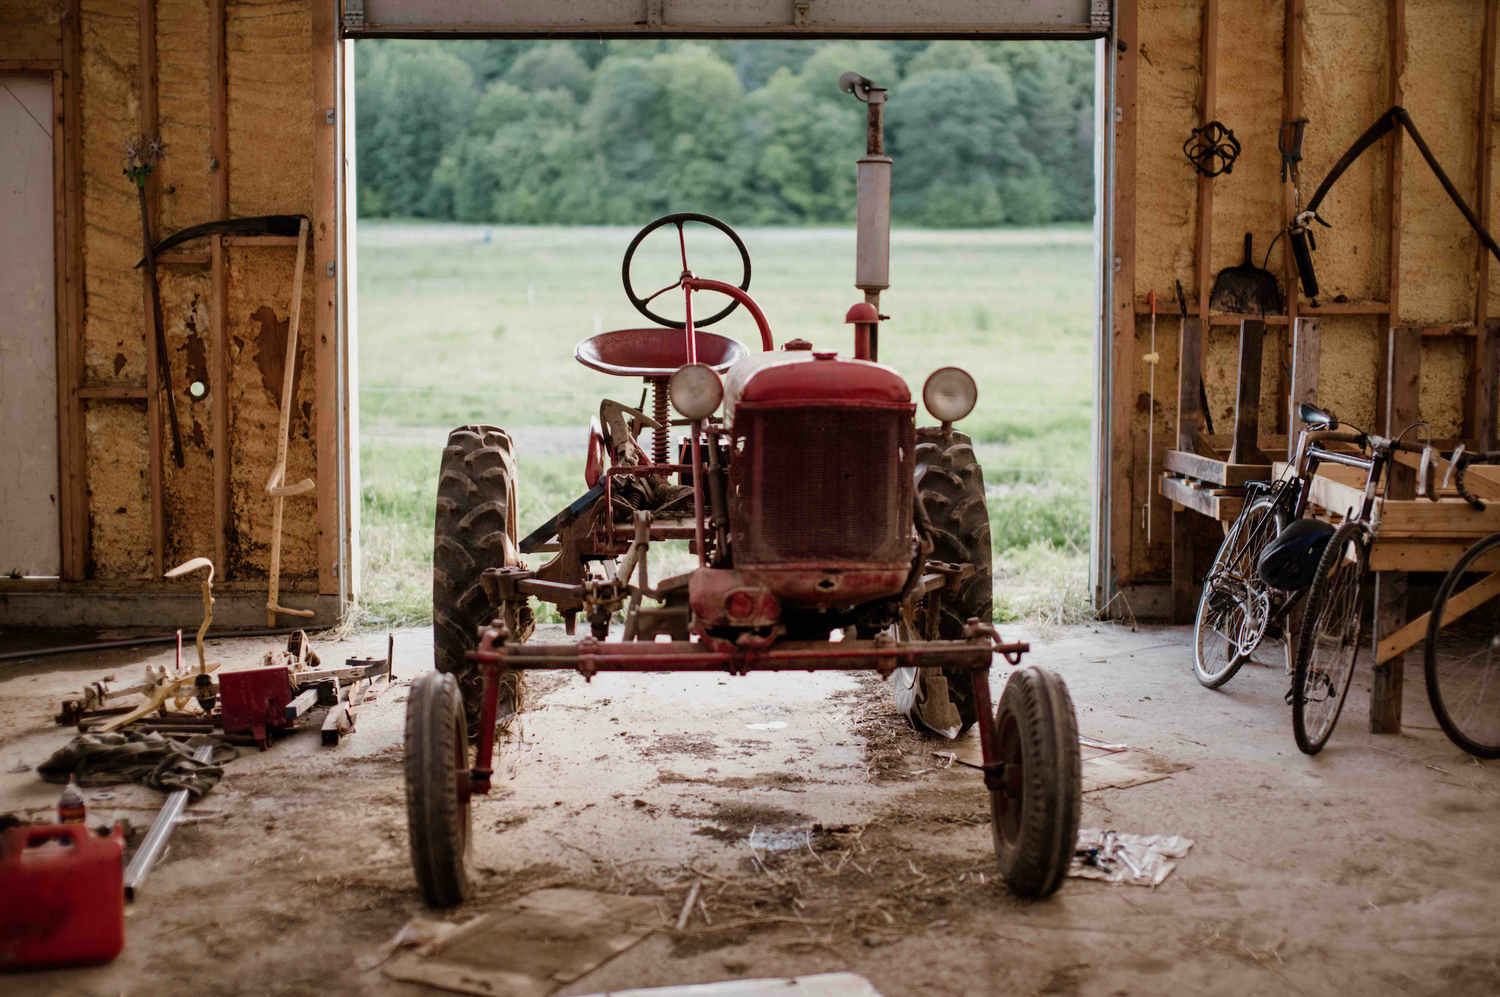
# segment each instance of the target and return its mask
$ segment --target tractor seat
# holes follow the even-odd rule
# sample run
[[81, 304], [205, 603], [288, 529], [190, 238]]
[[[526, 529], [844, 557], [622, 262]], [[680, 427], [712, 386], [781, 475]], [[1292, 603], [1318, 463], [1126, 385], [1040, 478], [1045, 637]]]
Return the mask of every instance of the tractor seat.
[[[652, 327], [603, 332], [580, 342], [575, 349], [575, 358], [589, 368], [613, 375], [649, 378], [666, 378], [688, 362], [685, 332], [679, 329]], [[737, 361], [749, 355], [746, 346], [733, 338], [698, 330], [696, 337], [698, 360], [721, 374]]]

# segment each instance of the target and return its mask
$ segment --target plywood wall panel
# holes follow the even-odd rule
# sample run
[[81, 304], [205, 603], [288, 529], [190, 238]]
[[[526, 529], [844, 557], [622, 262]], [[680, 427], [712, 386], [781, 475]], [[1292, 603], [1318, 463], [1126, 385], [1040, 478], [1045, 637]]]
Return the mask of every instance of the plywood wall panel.
[[[1389, 106], [1386, 4], [1369, 0], [1315, 0], [1306, 6], [1303, 88], [1303, 113], [1309, 120], [1305, 136], [1302, 168], [1304, 204], [1347, 148]], [[1385, 301], [1388, 281], [1389, 172], [1382, 146], [1368, 152], [1342, 176], [1318, 210], [1335, 228], [1317, 228], [1314, 262], [1321, 289], [1320, 301]]]
[[[168, 147], [168, 156], [159, 169], [159, 227], [165, 235], [211, 219], [210, 180], [210, 92], [209, 12], [206, 0], [156, 0], [157, 21], [159, 127]], [[205, 249], [200, 243], [194, 249]]]
[[[1484, 23], [1482, 5], [1476, 0], [1407, 0], [1408, 67], [1405, 79], [1405, 104], [1430, 147], [1459, 191], [1471, 199], [1477, 186], [1478, 146], [1477, 118], [1480, 40]], [[1404, 145], [1403, 181], [1402, 270], [1400, 280], [1401, 321], [1415, 323], [1472, 320], [1478, 282], [1474, 266], [1477, 238], [1410, 141]]]
[[227, 8], [229, 154], [231, 163], [230, 216], [312, 213], [313, 92], [310, 14], [308, 4], [294, 0], [232, 0]]
[[141, 275], [132, 268], [142, 254], [140, 215], [135, 184], [123, 175], [126, 145], [138, 135], [138, 5], [136, 0], [82, 0], [83, 183], [85, 312], [84, 383], [144, 382], [146, 359]]
[[[164, 489], [165, 559], [170, 566], [197, 556], [213, 557], [214, 543], [211, 400], [211, 392], [219, 388], [210, 374], [209, 347], [211, 280], [206, 270], [174, 268], [161, 271], [161, 292], [173, 386], [184, 451], [184, 466], [179, 469], [171, 459], [164, 460]], [[193, 398], [188, 388], [195, 381], [202, 381], [210, 391], [200, 399]]]
[[[1204, 341], [1204, 373], [1208, 407], [1216, 434], [1229, 434], [1235, 422], [1240, 342], [1240, 328], [1236, 326], [1212, 326]], [[1264, 333], [1261, 386], [1261, 435], [1274, 434], [1277, 399], [1277, 386], [1285, 343], [1286, 326], [1266, 325]]]
[[1376, 409], [1377, 382], [1380, 359], [1387, 339], [1383, 318], [1363, 316], [1326, 316], [1321, 319], [1321, 352], [1317, 383], [1319, 403], [1337, 415], [1338, 419], [1375, 432], [1378, 425]]
[[1233, 130], [1243, 150], [1232, 172], [1215, 179], [1210, 273], [1243, 263], [1244, 234], [1252, 233], [1255, 265], [1265, 265], [1278, 276], [1285, 270], [1281, 261], [1282, 243], [1276, 244], [1266, 265], [1266, 254], [1276, 233], [1283, 227], [1283, 200], [1277, 139], [1283, 111], [1282, 47], [1285, 12], [1282, 0], [1234, 0], [1220, 4], [1216, 118]]
[[154, 574], [147, 466], [148, 440], [142, 405], [131, 402], [93, 401], [86, 414], [86, 463], [89, 478], [88, 511], [90, 530], [90, 578], [151, 580]]
[[[294, 248], [232, 248], [228, 254], [229, 429], [230, 461], [229, 569], [237, 579], [267, 577], [272, 504], [263, 487], [274, 466], [288, 309], [294, 270]], [[309, 253], [304, 285], [298, 371], [294, 388], [286, 480], [291, 483], [316, 476], [315, 438], [317, 401], [313, 396], [312, 261]], [[284, 585], [316, 579], [317, 564], [315, 498], [310, 495], [286, 499], [281, 566]]]
[[1161, 308], [1171, 304], [1175, 280], [1181, 280], [1190, 298], [1194, 292], [1194, 228], [1197, 216], [1195, 171], [1182, 152], [1182, 143], [1198, 124], [1199, 50], [1201, 39], [1202, 7], [1200, 0], [1146, 0], [1139, 5], [1141, 43], [1138, 64], [1138, 94], [1139, 136], [1135, 190], [1137, 204], [1136, 277], [1138, 301], [1154, 288]]
[[1468, 369], [1468, 344], [1463, 337], [1431, 337], [1424, 340], [1419, 391], [1419, 409], [1422, 419], [1429, 423], [1433, 438], [1452, 439], [1462, 437], [1463, 411]]

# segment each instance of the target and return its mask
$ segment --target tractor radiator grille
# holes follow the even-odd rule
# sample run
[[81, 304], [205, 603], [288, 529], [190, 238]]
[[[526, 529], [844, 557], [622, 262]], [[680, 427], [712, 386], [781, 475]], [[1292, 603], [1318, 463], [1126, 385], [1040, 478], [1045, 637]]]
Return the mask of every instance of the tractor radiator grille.
[[735, 452], [731, 465], [735, 563], [744, 566], [806, 561], [904, 563], [910, 559], [913, 446], [914, 426], [910, 412], [878, 409], [809, 407], [753, 409], [745, 404], [735, 422]]

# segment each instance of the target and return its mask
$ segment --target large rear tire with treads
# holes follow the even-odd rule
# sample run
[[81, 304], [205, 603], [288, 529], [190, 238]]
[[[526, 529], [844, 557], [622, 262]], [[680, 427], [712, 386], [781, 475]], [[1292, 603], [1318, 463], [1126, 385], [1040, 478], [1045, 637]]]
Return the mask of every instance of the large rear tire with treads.
[[998, 864], [1010, 890], [1020, 896], [1040, 899], [1057, 891], [1066, 876], [1076, 847], [1081, 807], [1081, 759], [1075, 711], [1065, 684], [1053, 671], [1030, 665], [1013, 673], [1004, 688], [994, 722], [995, 740], [1004, 767], [998, 787], [991, 790], [994, 843]]
[[[967, 435], [952, 431], [946, 437], [940, 428], [922, 428], [916, 433], [915, 470], [917, 496], [930, 524], [934, 545], [930, 558], [948, 563], [973, 565], [974, 570], [958, 591], [930, 594], [916, 612], [914, 639], [963, 640], [968, 619], [990, 622], [993, 612], [991, 536], [982, 471]], [[914, 728], [955, 738], [978, 720], [970, 672], [929, 667], [897, 669], [892, 679], [895, 703]]]
[[[512, 441], [504, 431], [492, 426], [471, 425], [455, 428], [449, 435], [440, 466], [436, 503], [433, 579], [434, 664], [438, 671], [455, 676], [462, 696], [471, 740], [477, 736], [482, 682], [479, 667], [463, 655], [478, 646], [480, 629], [491, 622], [496, 610], [480, 584], [485, 568], [519, 565], [516, 493], [517, 475]], [[511, 671], [502, 678], [498, 716], [503, 719], [520, 710], [521, 677]], [[528, 638], [532, 628], [532, 610], [524, 606], [510, 623], [514, 641]]]

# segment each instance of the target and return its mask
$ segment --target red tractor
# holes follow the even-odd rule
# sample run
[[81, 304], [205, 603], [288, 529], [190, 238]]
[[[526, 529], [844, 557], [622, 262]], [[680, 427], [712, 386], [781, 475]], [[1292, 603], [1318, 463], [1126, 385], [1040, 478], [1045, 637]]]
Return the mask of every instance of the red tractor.
[[[655, 326], [600, 333], [577, 345], [575, 357], [593, 370], [645, 380], [654, 396], [651, 414], [607, 400], [591, 429], [583, 495], [526, 537], [519, 537], [516, 502], [517, 463], [510, 437], [495, 426], [465, 426], [450, 433], [438, 484], [434, 576], [435, 671], [415, 681], [407, 704], [405, 764], [411, 855], [420, 892], [431, 905], [455, 905], [466, 897], [470, 798], [490, 790], [498, 722], [516, 706], [520, 671], [570, 668], [589, 678], [600, 672], [866, 669], [893, 679], [896, 705], [918, 729], [952, 737], [978, 724], [999, 869], [1014, 893], [1040, 898], [1059, 888], [1073, 856], [1081, 803], [1079, 744], [1073, 705], [1062, 679], [1034, 665], [1012, 672], [995, 710], [988, 680], [995, 653], [1016, 665], [1029, 645], [1002, 642], [992, 623], [990, 532], [982, 474], [968, 437], [952, 428], [976, 403], [976, 383], [959, 367], [937, 369], [925, 382], [922, 401], [938, 425], [919, 428], [909, 388], [895, 371], [878, 363], [878, 293], [887, 282], [890, 159], [883, 155], [880, 121], [884, 92], [852, 73], [840, 85], [870, 106], [869, 151], [860, 162], [857, 284], [866, 294], [847, 314], [855, 329], [852, 357], [793, 340], [776, 350], [769, 321], [750, 295], [751, 259], [737, 233], [713, 217], [688, 213], [660, 217], [635, 235], [622, 267], [627, 297]], [[683, 263], [678, 281], [642, 299], [631, 285], [631, 261], [645, 236], [668, 224], [676, 228]], [[683, 226], [710, 225], [731, 239], [743, 263], [738, 285], [699, 276], [689, 268]], [[532, 597], [556, 605], [571, 636], [582, 613], [591, 635], [567, 644], [532, 645]], [[650, 544], [686, 540], [699, 563], [693, 570], [653, 582], [647, 568]], [[703, 329], [742, 306], [754, 317], [763, 352]], [[671, 290], [683, 294], [684, 320], [657, 315], [650, 302]], [[694, 319], [695, 294], [721, 293], [730, 304], [708, 317]], [[688, 429], [673, 462], [673, 426]], [[535, 569], [521, 560], [524, 554], [552, 555]]]

